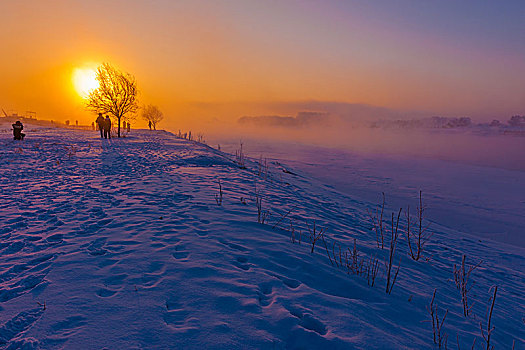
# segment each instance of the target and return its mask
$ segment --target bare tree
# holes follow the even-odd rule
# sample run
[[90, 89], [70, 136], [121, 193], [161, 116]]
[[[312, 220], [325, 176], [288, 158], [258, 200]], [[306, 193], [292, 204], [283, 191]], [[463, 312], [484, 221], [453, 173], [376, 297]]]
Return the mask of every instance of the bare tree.
[[163, 114], [157, 106], [153, 105], [147, 105], [142, 108], [142, 112], [141, 115], [143, 119], [149, 122], [151, 122], [152, 125], [154, 130], [156, 130], [156, 124], [163, 120]]
[[134, 113], [138, 108], [137, 96], [138, 92], [137, 85], [135, 79], [131, 74], [120, 71], [108, 63], [104, 63], [97, 68], [96, 79], [99, 83], [99, 87], [90, 93], [86, 103], [87, 109], [97, 113], [109, 114], [116, 118], [118, 122], [118, 137], [120, 137], [120, 132], [121, 120], [125, 115]]

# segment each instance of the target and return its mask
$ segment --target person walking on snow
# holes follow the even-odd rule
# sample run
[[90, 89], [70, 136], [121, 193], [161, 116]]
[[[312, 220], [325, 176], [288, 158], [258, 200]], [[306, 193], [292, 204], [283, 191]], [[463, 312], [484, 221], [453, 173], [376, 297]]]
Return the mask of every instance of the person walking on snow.
[[97, 119], [96, 118], [96, 123], [98, 126], [99, 131], [100, 129], [100, 135], [102, 139], [104, 137], [103, 134], [105, 127], [104, 129], [105, 124], [105, 120], [101, 113], [99, 113]]
[[109, 115], [106, 115], [105, 121], [104, 124], [104, 138], [108, 138], [111, 139], [111, 132], [110, 134], [111, 128], [111, 121]]

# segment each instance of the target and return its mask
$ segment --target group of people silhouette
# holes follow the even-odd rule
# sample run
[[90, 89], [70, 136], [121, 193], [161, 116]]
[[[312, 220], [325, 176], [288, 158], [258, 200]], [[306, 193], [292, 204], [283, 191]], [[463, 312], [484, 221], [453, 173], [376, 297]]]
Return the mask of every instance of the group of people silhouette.
[[[109, 115], [103, 116], [102, 113], [99, 113], [97, 118], [96, 123], [100, 132], [101, 138], [111, 139], [111, 129], [112, 123]], [[24, 127], [20, 121], [17, 121], [12, 125], [13, 129], [13, 134], [14, 140], [23, 140], [25, 136], [25, 133], [21, 133]], [[123, 128], [129, 132], [130, 132], [130, 122], [126, 123], [124, 120], [124, 124]], [[151, 130], [151, 121], [149, 126]], [[94, 130], [94, 124], [93, 127]]]
[[112, 125], [110, 117], [107, 114], [105, 118], [104, 118], [101, 112], [100, 114], [99, 112], [96, 122], [100, 131], [100, 134], [101, 138], [107, 138], [111, 139], [111, 125]]
[[[111, 129], [112, 123], [109, 115], [103, 116], [102, 113], [98, 113], [98, 116], [96, 120], [96, 123], [100, 132], [101, 138], [111, 139]], [[25, 136], [25, 133], [21, 133], [24, 127], [21, 121], [17, 121], [12, 125], [13, 129], [13, 134], [14, 140], [23, 140]], [[130, 123], [124, 121], [123, 128], [129, 132], [130, 132]], [[151, 130], [151, 121], [149, 126]], [[93, 128], [94, 130], [94, 123]]]

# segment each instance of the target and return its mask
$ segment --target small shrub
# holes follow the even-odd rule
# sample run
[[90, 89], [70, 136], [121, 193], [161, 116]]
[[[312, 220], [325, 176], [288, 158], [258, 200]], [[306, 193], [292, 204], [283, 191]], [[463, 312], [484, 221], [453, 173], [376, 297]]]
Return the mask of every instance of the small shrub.
[[323, 240], [325, 230], [323, 229], [318, 230], [316, 224], [315, 220], [313, 220], [313, 224], [311, 228], [309, 224], [308, 225], [308, 221], [306, 221], [306, 225], [309, 232], [309, 236], [311, 245], [311, 253], [315, 252], [314, 251], [315, 245], [318, 240], [323, 238]]
[[432, 325], [433, 333], [433, 340], [434, 344], [438, 345], [438, 348], [442, 350], [443, 346], [446, 350], [447, 345], [447, 341], [448, 335], [443, 332], [443, 326], [445, 321], [448, 314], [448, 308], [442, 318], [440, 319], [438, 315], [438, 307], [434, 303], [436, 293], [437, 289], [434, 289], [433, 295], [430, 304], [427, 308], [428, 312], [430, 313]]
[[255, 195], [258, 218], [258, 223], [262, 224], [266, 223], [269, 216], [270, 216], [270, 212], [267, 210], [263, 210], [263, 204], [262, 206], [263, 200], [260, 191], [255, 190]]
[[245, 156], [243, 149], [243, 144], [244, 143], [240, 142], [240, 147], [235, 153], [235, 157], [237, 165], [242, 169], [246, 169], [245, 162], [246, 161]]
[[387, 270], [387, 274], [386, 293], [390, 294], [397, 278], [400, 266], [399, 264], [395, 272], [392, 271], [398, 236], [398, 232], [400, 216], [403, 209], [400, 209], [398, 214], [396, 222], [394, 226], [394, 213], [392, 213], [391, 230], [391, 237], [389, 251], [389, 259], [386, 264]]
[[407, 228], [406, 230], [408, 246], [410, 255], [413, 260], [418, 261], [422, 256], [423, 248], [426, 243], [431, 237], [433, 233], [427, 233], [428, 225], [424, 227], [423, 223], [424, 213], [425, 207], [424, 209], [422, 198], [422, 191], [420, 191], [419, 196], [419, 205], [417, 208], [417, 228], [416, 232], [412, 232], [413, 225], [412, 224], [410, 214], [410, 207], [407, 207], [406, 217], [407, 221]]
[[365, 269], [366, 272], [367, 282], [369, 286], [373, 287], [375, 283], [375, 279], [376, 279], [379, 268], [379, 259], [370, 256], [367, 261]]
[[258, 176], [264, 179], [265, 181], [268, 177], [268, 166], [267, 159], [265, 158], [263, 159], [262, 155], [261, 155], [258, 162]]
[[454, 280], [457, 288], [460, 292], [462, 303], [463, 308], [464, 316], [469, 316], [473, 305], [469, 306], [468, 299], [468, 293], [471, 289], [473, 287], [474, 283], [469, 284], [470, 275], [482, 262], [481, 260], [477, 265], [472, 265], [467, 268], [466, 265], [466, 255], [463, 255], [462, 260], [461, 266], [457, 267], [454, 263], [453, 270]]
[[488, 315], [487, 316], [487, 325], [485, 330], [484, 331], [481, 321], [480, 324], [480, 328], [482, 336], [485, 341], [486, 346], [486, 350], [489, 350], [494, 349], [494, 346], [491, 346], [490, 343], [491, 336], [495, 328], [492, 324], [491, 321], [492, 316], [498, 287], [496, 286], [490, 288], [489, 293], [493, 288], [493, 294], [489, 300], [490, 307], [487, 311]]

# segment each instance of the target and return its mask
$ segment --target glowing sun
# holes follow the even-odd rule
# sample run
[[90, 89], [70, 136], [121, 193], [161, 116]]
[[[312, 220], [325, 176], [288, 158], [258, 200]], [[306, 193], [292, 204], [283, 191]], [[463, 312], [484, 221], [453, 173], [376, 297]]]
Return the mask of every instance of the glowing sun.
[[73, 84], [78, 94], [83, 98], [87, 98], [92, 90], [96, 89], [100, 86], [96, 78], [96, 70], [89, 68], [77, 68], [73, 71], [72, 78]]

